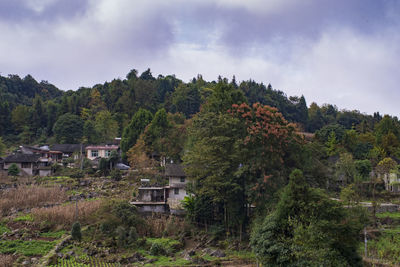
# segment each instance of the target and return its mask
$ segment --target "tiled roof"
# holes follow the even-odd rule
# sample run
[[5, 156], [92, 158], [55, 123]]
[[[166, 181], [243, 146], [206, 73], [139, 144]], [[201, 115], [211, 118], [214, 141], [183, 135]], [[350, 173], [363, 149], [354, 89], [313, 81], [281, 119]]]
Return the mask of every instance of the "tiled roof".
[[185, 177], [186, 175], [183, 169], [182, 165], [178, 164], [166, 164], [165, 171], [165, 175], [169, 177]]
[[86, 150], [90, 149], [91, 150], [118, 150], [119, 148], [119, 146], [115, 145], [90, 145], [85, 148]]
[[5, 163], [14, 163], [31, 162], [36, 162], [39, 160], [40, 156], [41, 155], [35, 154], [23, 154], [17, 153], [19, 154], [15, 154], [7, 156], [4, 160]]
[[80, 152], [81, 150], [81, 145], [84, 152], [85, 148], [85, 145], [77, 144], [55, 144], [50, 147], [52, 151], [60, 151], [64, 153], [69, 153]]

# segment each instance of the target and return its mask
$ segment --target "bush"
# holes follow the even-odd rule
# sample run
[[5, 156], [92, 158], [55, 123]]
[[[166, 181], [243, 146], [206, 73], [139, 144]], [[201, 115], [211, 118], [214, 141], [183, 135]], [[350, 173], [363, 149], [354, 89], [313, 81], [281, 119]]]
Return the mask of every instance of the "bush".
[[8, 169], [8, 175], [12, 176], [16, 176], [20, 173], [20, 169], [18, 167], [15, 163], [12, 163]]
[[116, 169], [112, 170], [110, 174], [112, 179], [116, 181], [120, 181], [122, 178], [122, 174], [120, 170], [119, 169]]
[[117, 239], [118, 241], [118, 245], [121, 247], [126, 246], [127, 240], [127, 234], [125, 228], [122, 226], [118, 226], [116, 230]]
[[79, 222], [75, 222], [72, 226], [71, 233], [72, 238], [75, 240], [81, 241], [80, 240], [82, 239], [81, 226]]
[[131, 227], [129, 233], [128, 238], [128, 242], [129, 244], [133, 244], [136, 243], [136, 242], [138, 238], [137, 232], [135, 227]]
[[153, 243], [150, 249], [150, 254], [156, 256], [162, 255], [166, 255], [166, 251], [162, 244], [158, 243], [154, 242], [156, 243]]
[[84, 177], [84, 172], [81, 170], [77, 169], [73, 169], [70, 174], [69, 176], [72, 178], [74, 178], [79, 179]]

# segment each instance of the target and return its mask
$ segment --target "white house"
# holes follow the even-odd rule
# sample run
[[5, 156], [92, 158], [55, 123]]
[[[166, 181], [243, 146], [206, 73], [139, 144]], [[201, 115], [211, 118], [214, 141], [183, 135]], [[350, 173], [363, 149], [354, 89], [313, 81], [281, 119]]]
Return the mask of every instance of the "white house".
[[86, 155], [88, 159], [93, 160], [97, 158], [108, 158], [111, 154], [112, 151], [117, 151], [118, 153], [119, 147], [120, 146], [114, 145], [90, 145], [92, 146], [88, 146], [84, 149], [86, 150]]

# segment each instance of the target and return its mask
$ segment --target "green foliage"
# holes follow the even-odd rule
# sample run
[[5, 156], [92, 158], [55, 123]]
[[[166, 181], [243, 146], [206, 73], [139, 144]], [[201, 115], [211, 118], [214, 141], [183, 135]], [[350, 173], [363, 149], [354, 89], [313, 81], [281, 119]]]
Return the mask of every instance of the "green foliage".
[[104, 110], [97, 113], [95, 119], [95, 129], [98, 134], [99, 138], [98, 142], [107, 142], [111, 141], [117, 136], [118, 132], [118, 125], [116, 121], [113, 118], [111, 114], [108, 110]]
[[114, 169], [110, 172], [111, 178], [112, 179], [116, 181], [120, 181], [122, 178], [122, 172], [118, 169]]
[[152, 243], [152, 244], [150, 248], [150, 254], [156, 256], [162, 255], [166, 255], [166, 252], [162, 244], [158, 243]]
[[6, 146], [3, 142], [1, 135], [0, 138], [0, 156], [3, 156], [6, 150]]
[[70, 169], [69, 176], [72, 178], [79, 179], [84, 177], [85, 175], [84, 171], [77, 169], [72, 169], [71, 171]]
[[4, 234], [2, 233], [8, 233], [12, 231], [8, 228], [8, 227], [1, 224], [0, 225], [0, 235]]
[[83, 125], [84, 123], [81, 118], [73, 114], [68, 113], [59, 117], [54, 126], [53, 131], [55, 135], [57, 142], [61, 143], [72, 144], [79, 143], [83, 135]]
[[13, 163], [9, 166], [8, 171], [8, 175], [12, 176], [16, 177], [15, 176], [19, 175], [20, 171], [20, 170], [16, 164], [14, 163]]
[[127, 127], [124, 128], [122, 137], [121, 142], [121, 147], [123, 158], [127, 157], [126, 156], [126, 153], [130, 148], [134, 146], [141, 133], [143, 133], [146, 127], [152, 120], [152, 114], [148, 111], [144, 109], [139, 109], [134, 115], [131, 120]]
[[263, 265], [270, 266], [321, 266], [362, 266], [361, 257], [357, 254], [358, 240], [358, 235], [363, 226], [360, 219], [347, 209], [342, 208], [340, 203], [329, 199], [326, 195], [319, 190], [308, 187], [301, 171], [297, 169], [291, 173], [289, 185], [285, 187], [275, 211], [266, 217], [262, 225], [256, 225], [251, 237], [251, 244], [256, 255]]
[[71, 233], [72, 238], [75, 240], [81, 241], [82, 237], [81, 228], [81, 226], [79, 222], [75, 222], [72, 226]]
[[29, 222], [33, 222], [34, 220], [33, 216], [30, 214], [25, 214], [27, 215], [22, 215], [17, 217], [13, 219], [14, 222], [18, 222], [22, 221]]
[[44, 241], [38, 240], [27, 241], [19, 240], [0, 240], [0, 253], [7, 254], [11, 254], [15, 253], [20, 255], [29, 256], [45, 255], [54, 247], [55, 243], [55, 242]]

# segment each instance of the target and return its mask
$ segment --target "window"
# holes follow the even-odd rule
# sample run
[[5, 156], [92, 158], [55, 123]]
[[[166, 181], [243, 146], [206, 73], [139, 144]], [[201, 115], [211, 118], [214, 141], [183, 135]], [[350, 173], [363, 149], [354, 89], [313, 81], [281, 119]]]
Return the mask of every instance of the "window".
[[180, 180], [181, 183], [184, 183], [185, 181], [185, 177], [181, 177]]
[[106, 150], [105, 153], [105, 157], [110, 157], [111, 153], [111, 150]]
[[91, 153], [91, 157], [98, 157], [98, 150], [92, 150]]
[[22, 162], [24, 163], [21, 163], [21, 168], [31, 168], [31, 163], [26, 162]]
[[174, 188], [174, 194], [177, 195], [179, 194], [179, 188]]

